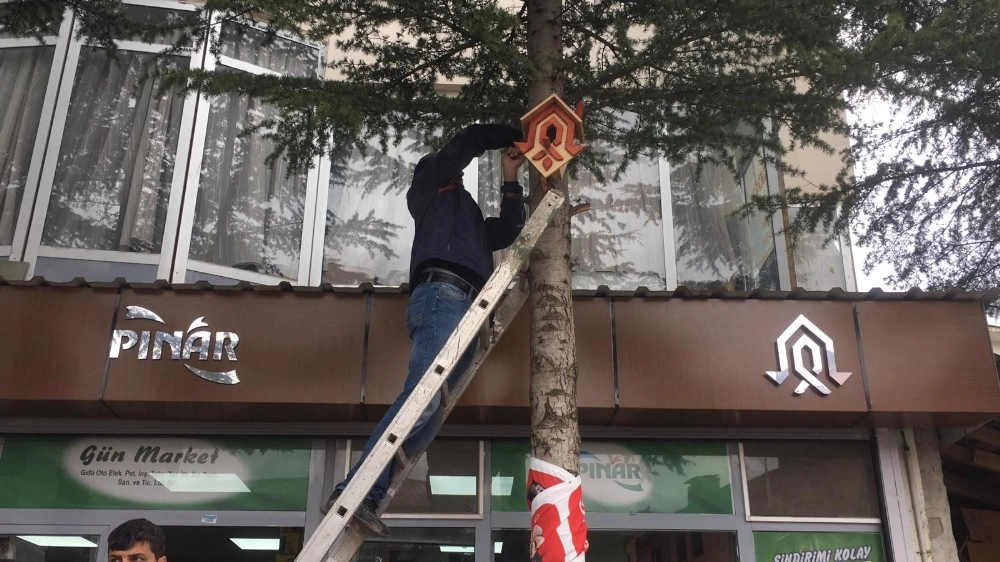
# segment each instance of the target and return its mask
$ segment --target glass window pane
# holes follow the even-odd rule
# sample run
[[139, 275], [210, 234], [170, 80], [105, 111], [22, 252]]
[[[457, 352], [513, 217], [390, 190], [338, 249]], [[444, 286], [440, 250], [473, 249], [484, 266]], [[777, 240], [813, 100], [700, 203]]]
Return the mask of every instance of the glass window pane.
[[[574, 289], [595, 289], [601, 284], [617, 290], [632, 290], [642, 285], [657, 291], [666, 288], [664, 260], [659, 166], [656, 160], [643, 158], [629, 165], [618, 180], [612, 179], [614, 169], [610, 166], [604, 170], [605, 180], [600, 182], [589, 172], [580, 168], [578, 177], [568, 179], [573, 202], [583, 200], [590, 203], [590, 210], [573, 216], [571, 248]], [[497, 213], [499, 202], [498, 190], [502, 177], [499, 152], [492, 152], [480, 159], [479, 170], [481, 200], [485, 200], [485, 211], [488, 215]], [[591, 142], [587, 150], [602, 150], [610, 161], [616, 161], [616, 149]]]
[[[672, 442], [630, 441], [626, 443], [598, 442], [583, 442], [581, 449], [581, 472], [585, 504], [588, 512], [611, 513], [682, 513], [733, 514], [728, 451], [724, 442]], [[524, 488], [530, 456], [529, 443], [521, 441], [494, 441], [491, 445], [491, 505], [493, 511], [528, 511]]]
[[[120, 51], [114, 59], [102, 49], [85, 47], [81, 51], [41, 242], [51, 246], [153, 253], [160, 252], [171, 182], [173, 177], [184, 95], [174, 88], [161, 93], [153, 54]], [[163, 64], [184, 65], [187, 59], [173, 57]]]
[[222, 27], [221, 35], [222, 45], [221, 54], [282, 74], [294, 76], [316, 76], [318, 69], [320, 52], [316, 47], [267, 33], [261, 30], [227, 22]]
[[[571, 198], [579, 198], [591, 204], [590, 209], [574, 216], [572, 220], [572, 260], [574, 288], [593, 289], [600, 285], [607, 285], [610, 289], [631, 290], [643, 285], [654, 290], [666, 289], [664, 258], [659, 166], [657, 160], [642, 158], [626, 167], [619, 179], [613, 179], [614, 169], [609, 165], [603, 172], [606, 179], [601, 183], [588, 171], [580, 169], [578, 178], [570, 181]], [[601, 150], [609, 161], [615, 163], [619, 160], [619, 149], [590, 143], [587, 150]]]
[[839, 442], [746, 442], [743, 446], [750, 514], [757, 516], [848, 518], [879, 518], [877, 491], [871, 451], [868, 442], [847, 441]]
[[750, 165], [744, 175], [744, 182], [736, 182], [728, 168], [706, 161], [700, 167], [693, 157], [686, 162], [672, 166], [670, 176], [674, 238], [678, 277], [677, 285], [693, 288], [747, 290], [756, 288], [777, 289], [777, 266], [774, 257], [774, 242], [770, 222], [764, 217], [756, 217], [752, 220], [743, 219], [733, 213], [748, 200], [741, 183], [747, 183], [750, 190], [761, 189], [757, 182], [762, 177], [766, 187], [766, 176], [761, 175], [761, 168]]
[[[770, 215], [754, 210], [747, 221], [748, 233], [748, 254], [745, 258], [752, 288], [759, 288], [769, 290], [779, 290], [779, 283], [773, 227]], [[742, 175], [742, 183], [746, 202], [751, 201], [754, 196], [765, 196], [771, 193], [763, 160], [758, 157], [752, 157]]]
[[47, 534], [30, 534], [26, 533], [17, 535], [0, 535], [0, 560], [27, 561], [51, 561], [96, 562], [100, 537], [95, 535]]
[[[588, 536], [589, 548], [585, 555], [587, 559], [605, 562], [738, 562], [735, 533], [723, 532], [677, 531], [589, 531]], [[493, 531], [494, 562], [520, 562], [532, 559], [528, 532], [523, 530]]]
[[34, 153], [34, 147], [54, 53], [55, 47], [26, 47], [0, 50], [0, 100], [6, 100], [0, 106], [0, 245], [11, 245], [16, 222], [26, 185], [27, 175]]
[[407, 528], [393, 527], [391, 537], [384, 539], [369, 538], [353, 558], [351, 562], [402, 561], [439, 562], [473, 562], [475, 558], [475, 533], [473, 528]]
[[[840, 236], [827, 243], [826, 239], [830, 233], [826, 231], [801, 233], [792, 251], [794, 258], [795, 285], [808, 290], [828, 290], [835, 287], [846, 288], [846, 274], [844, 266], [843, 243], [844, 238]], [[799, 207], [789, 207], [788, 212], [788, 221], [794, 221], [799, 211]]]
[[302, 549], [304, 531], [303, 527], [218, 527], [214, 525], [203, 525], [199, 526], [162, 526], [166, 537], [166, 559], [174, 562], [193, 561], [276, 562], [286, 561], [291, 562]]
[[307, 439], [252, 437], [139, 437], [96, 436], [92, 437], [12, 435], [5, 438], [0, 464], [0, 509], [51, 509], [188, 510], [212, 513], [217, 510], [262, 511], [303, 511], [307, 501], [311, 441]]
[[233, 93], [211, 99], [190, 250], [191, 259], [296, 280], [298, 276], [307, 183], [307, 173], [289, 175], [287, 163], [283, 158], [269, 164], [267, 160], [274, 150], [274, 143], [259, 133], [242, 134], [247, 127], [278, 115], [274, 108], [258, 101]]
[[[43, 35], [50, 36], [57, 35], [63, 18], [63, 6], [58, 4], [46, 5], [46, 3], [36, 3], [40, 10], [43, 17], [39, 19], [40, 30]], [[21, 36], [10, 32], [5, 28], [0, 30], [0, 39], [7, 38], [17, 38]], [[7, 15], [3, 12], [8, 12], [12, 9], [4, 4], [0, 4], [0, 15]], [[53, 18], [49, 18], [50, 14], [57, 17]]]
[[[194, 12], [173, 10], [125, 4], [124, 9], [128, 21], [139, 24], [151, 26], [180, 26], [186, 24], [193, 24], [195, 20]], [[153, 43], [172, 45], [181, 38], [182, 33], [179, 29], [162, 32], [151, 38]], [[138, 35], [124, 36], [119, 38], [137, 41], [142, 41], [143, 37]]]
[[407, 136], [399, 146], [389, 146], [385, 152], [376, 146], [369, 146], [366, 156], [356, 149], [336, 151], [332, 158], [325, 231], [322, 281], [337, 284], [356, 285], [366, 282], [378, 285], [397, 286], [407, 281], [411, 245], [415, 227], [406, 205], [405, 194], [411, 180], [413, 167], [427, 149], [415, 136]]
[[[385, 514], [418, 514], [422, 516], [429, 514], [479, 514], [479, 478], [480, 470], [479, 441], [435, 440], [428, 448], [408, 475], [406, 480], [386, 507]], [[353, 440], [352, 445], [352, 463], [358, 460], [365, 440]]]

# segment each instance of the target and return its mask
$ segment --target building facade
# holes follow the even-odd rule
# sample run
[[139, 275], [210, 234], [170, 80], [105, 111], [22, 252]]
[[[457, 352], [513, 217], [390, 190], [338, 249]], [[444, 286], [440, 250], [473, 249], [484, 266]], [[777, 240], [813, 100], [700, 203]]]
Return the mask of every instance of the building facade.
[[[319, 508], [402, 385], [409, 346], [403, 322], [411, 229], [403, 194], [421, 149], [415, 137], [387, 150], [333, 151], [304, 173], [288, 175], [265, 138], [241, 131], [274, 111], [252, 100], [160, 89], [151, 64], [300, 75], [322, 72], [323, 49], [291, 37], [267, 42], [260, 31], [220, 21], [223, 50], [154, 57], [170, 45], [122, 37], [117, 56], [77, 40], [72, 13], [42, 41], [0, 36], [0, 177], [0, 560], [97, 560], [106, 557], [105, 536], [117, 523], [141, 515], [167, 528], [170, 561], [290, 561], [320, 520]], [[945, 561], [955, 546], [941, 468], [941, 434], [982, 425], [1000, 413], [1000, 392], [983, 309], [994, 293], [855, 293], [850, 246], [806, 242], [790, 249], [780, 232], [786, 216], [732, 216], [751, 195], [782, 190], [786, 179], [757, 156], [747, 156], [738, 181], [727, 169], [641, 160], [605, 184], [583, 173], [571, 187], [592, 209], [573, 218], [574, 311], [580, 368], [581, 462], [593, 560], [696, 562]], [[523, 489], [529, 437], [527, 312], [521, 311], [387, 511], [392, 537], [367, 542], [357, 560], [510, 561], [528, 558], [529, 520]], [[466, 184], [488, 211], [498, 205], [499, 159], [485, 155], [465, 172]], [[167, 22], [191, 9], [180, 1], [129, 1], [131, 17]], [[802, 168], [819, 176], [830, 166], [820, 155], [800, 154]]]

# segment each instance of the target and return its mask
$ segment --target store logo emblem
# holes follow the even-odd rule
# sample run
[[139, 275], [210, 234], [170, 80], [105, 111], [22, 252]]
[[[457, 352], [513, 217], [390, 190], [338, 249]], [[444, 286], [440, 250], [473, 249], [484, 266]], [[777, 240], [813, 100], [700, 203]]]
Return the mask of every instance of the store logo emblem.
[[[228, 361], [237, 361], [235, 349], [240, 341], [238, 335], [233, 332], [213, 332], [196, 329], [208, 327], [203, 317], [199, 317], [188, 326], [187, 333], [179, 331], [169, 332], [161, 331], [151, 332], [147, 330], [139, 332], [132, 330], [114, 330], [111, 343], [109, 356], [112, 360], [119, 358], [122, 351], [138, 346], [137, 358], [141, 360], [160, 360], [164, 343], [170, 347], [170, 359], [188, 361], [196, 352], [200, 361], [208, 360], [209, 351], [212, 347], [212, 360], [221, 361], [224, 352]], [[185, 367], [194, 374], [206, 380], [221, 384], [236, 384], [240, 382], [235, 369], [227, 371], [213, 371], [200, 369], [184, 362]], [[126, 320], [150, 320], [166, 325], [166, 322], [151, 310], [137, 306], [127, 306]]]
[[[818, 377], [824, 371], [824, 349], [828, 376], [839, 386], [843, 385], [851, 375], [851, 372], [841, 372], [837, 370], [833, 340], [803, 315], [799, 315], [797, 319], [780, 335], [776, 342], [780, 371], [765, 371], [765, 375], [769, 377], [778, 385], [782, 384], [792, 369], [802, 380], [794, 390], [794, 395], [802, 395], [810, 386], [823, 395], [828, 395], [832, 392]], [[794, 334], [801, 329], [802, 334], [791, 347], [791, 357], [789, 357], [788, 343]], [[808, 354], [810, 368], [806, 366], [806, 350]]]

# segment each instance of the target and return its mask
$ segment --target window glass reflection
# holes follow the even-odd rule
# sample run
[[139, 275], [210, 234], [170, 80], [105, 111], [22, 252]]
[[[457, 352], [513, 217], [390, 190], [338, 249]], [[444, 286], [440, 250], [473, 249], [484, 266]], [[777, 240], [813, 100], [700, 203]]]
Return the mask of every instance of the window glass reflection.
[[[154, 54], [120, 51], [114, 59], [104, 49], [84, 47], [81, 52], [42, 237], [42, 244], [60, 247], [154, 253], [160, 252], [170, 186], [173, 177], [184, 96], [174, 88], [161, 93]], [[172, 57], [165, 64], [187, 64], [185, 59]]]
[[[830, 233], [819, 227], [818, 231], [801, 233], [793, 248], [795, 285], [808, 290], [828, 290], [835, 287], [848, 288], [844, 263], [844, 237], [838, 237], [831, 241], [826, 241]], [[794, 221], [799, 211], [799, 207], [789, 207], [788, 212], [789, 222]]]
[[[158, 44], [173, 45], [183, 37], [182, 26], [195, 24], [194, 12], [173, 10], [125, 4], [123, 8], [125, 16], [130, 23], [146, 26], [160, 28], [159, 32], [148, 37], [149, 42]], [[125, 40], [142, 41], [146, 39], [139, 33], [118, 37]]]
[[304, 531], [302, 527], [261, 527], [209, 526], [200, 526], [166, 526], [162, 527], [166, 535], [166, 557], [169, 562], [292, 562], [304, 545]]
[[[588, 535], [589, 547], [585, 558], [604, 562], [738, 562], [735, 533], [688, 531], [590, 531]], [[521, 530], [504, 530], [493, 532], [494, 555], [492, 559], [496, 562], [520, 562], [530, 560], [529, 532]]]
[[274, 143], [259, 132], [242, 134], [249, 126], [277, 116], [276, 109], [259, 101], [233, 93], [211, 99], [190, 252], [193, 259], [288, 279], [297, 279], [300, 259], [307, 184], [307, 173], [289, 174], [286, 160], [267, 161], [274, 150]]
[[685, 162], [671, 166], [670, 181], [674, 239], [679, 287], [739, 290], [779, 288], [772, 227], [769, 218], [758, 213], [746, 220], [735, 213], [748, 199], [748, 193], [761, 193], [768, 189], [764, 169], [756, 158], [751, 161], [737, 183], [728, 167], [706, 161], [701, 163], [693, 156]]
[[[617, 180], [613, 178], [615, 161], [620, 160], [620, 149], [591, 142], [586, 150], [603, 152], [602, 157], [612, 163], [603, 170], [604, 182], [581, 167], [577, 177], [569, 180], [572, 200], [590, 202], [590, 209], [574, 216], [571, 222], [572, 228], [571, 249], [574, 289], [594, 289], [603, 284], [612, 289], [632, 290], [642, 285], [654, 290], [666, 288], [663, 245], [662, 216], [659, 169], [657, 160], [643, 158], [629, 165]], [[498, 212], [501, 178], [500, 153], [492, 152], [479, 159], [479, 190], [486, 214]], [[527, 185], [526, 176], [521, 183]]]
[[399, 146], [390, 146], [385, 150], [373, 145], [363, 154], [357, 148], [343, 148], [334, 152], [332, 157], [327, 209], [325, 220], [324, 253], [322, 281], [336, 284], [356, 285], [367, 282], [378, 285], [398, 286], [408, 280], [410, 246], [414, 231], [414, 223], [407, 210], [405, 194], [411, 180], [413, 167], [427, 149], [414, 135], [408, 135]]
[[743, 444], [744, 463], [750, 514], [756, 516], [850, 518], [875, 518], [879, 516], [877, 489], [871, 451], [868, 442], [845, 441], [841, 442], [748, 442]]
[[316, 47], [274, 35], [257, 29], [228, 22], [222, 25], [221, 37], [222, 43], [221, 54], [233, 58], [282, 74], [297, 76], [308, 76], [317, 74], [320, 53]]
[[69, 561], [76, 562], [96, 562], [98, 549], [99, 537], [95, 535], [46, 534], [40, 533], [31, 534], [26, 533], [17, 535], [0, 535], [0, 560], [7, 560], [29, 562]]
[[26, 186], [27, 175], [34, 153], [34, 145], [38, 129], [55, 47], [26, 47], [0, 50], [0, 100], [6, 100], [0, 107], [0, 245], [11, 245], [16, 221]]
[[368, 539], [351, 561], [358, 562], [381, 561], [385, 562], [400, 561], [441, 562], [473, 562], [475, 558], [474, 540], [475, 533], [473, 528], [407, 528], [393, 527], [391, 537], [384, 539]]
[[[430, 514], [479, 514], [479, 478], [480, 470], [479, 441], [435, 440], [419, 458], [405, 480], [386, 507], [385, 514], [425, 515]], [[353, 440], [352, 445], [352, 464], [358, 460], [364, 440]]]
[[[694, 513], [733, 514], [728, 454], [726, 444], [719, 442], [676, 442], [630, 441], [625, 443], [603, 442], [585, 442], [581, 444], [580, 462], [584, 499], [588, 512], [613, 513]], [[528, 511], [524, 489], [530, 452], [528, 443], [517, 441], [494, 441], [491, 445], [491, 505], [493, 511]]]

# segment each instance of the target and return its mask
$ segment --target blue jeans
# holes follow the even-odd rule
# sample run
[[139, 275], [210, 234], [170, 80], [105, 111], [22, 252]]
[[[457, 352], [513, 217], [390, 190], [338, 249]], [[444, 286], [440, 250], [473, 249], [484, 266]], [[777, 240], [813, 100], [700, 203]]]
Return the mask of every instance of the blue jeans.
[[[412, 344], [407, 377], [402, 391], [376, 427], [363, 450], [360, 458], [343, 481], [336, 485], [334, 489], [342, 491], [372, 450], [379, 443], [380, 438], [419, 382], [472, 304], [471, 298], [454, 285], [440, 282], [428, 282], [417, 285], [410, 296], [407, 309], [407, 327]], [[408, 458], [423, 451], [435, 437], [444, 421], [444, 414], [441, 402], [441, 394], [437, 393], [401, 445]], [[396, 463], [395, 458], [378, 479], [367, 496], [379, 506], [384, 501], [392, 481]], [[470, 364], [477, 346], [478, 338], [472, 341], [466, 352], [452, 371], [446, 384], [452, 389], [454, 383]]]

